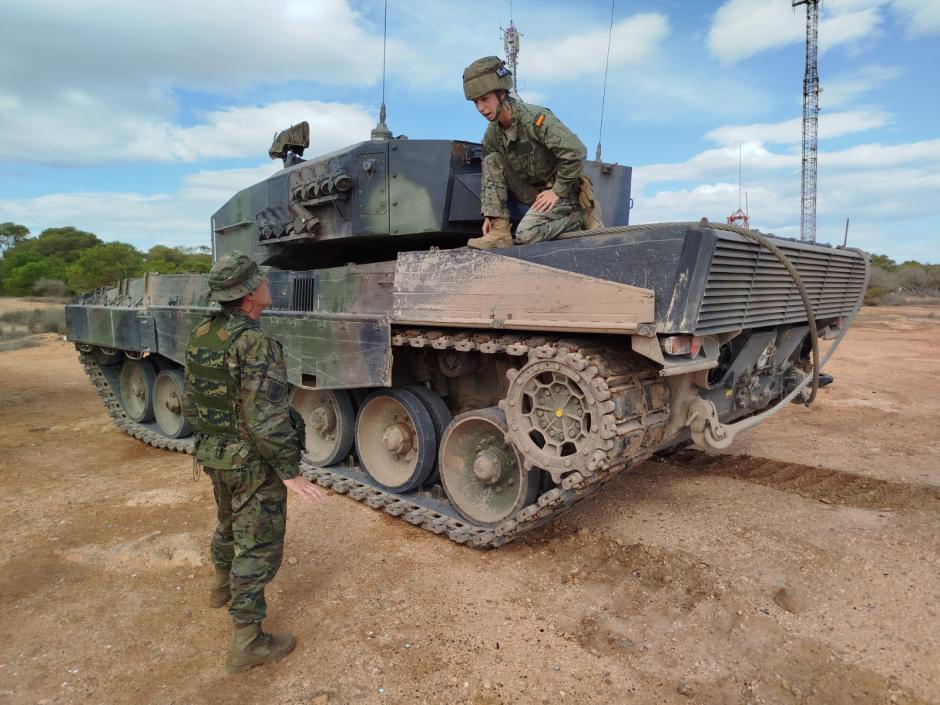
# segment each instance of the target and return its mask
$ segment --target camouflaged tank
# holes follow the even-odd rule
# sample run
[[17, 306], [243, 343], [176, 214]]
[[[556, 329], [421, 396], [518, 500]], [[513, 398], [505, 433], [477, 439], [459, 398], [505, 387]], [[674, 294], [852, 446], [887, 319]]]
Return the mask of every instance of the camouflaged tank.
[[[859, 251], [775, 238], [764, 240], [732, 226], [703, 222], [629, 226], [631, 168], [587, 161], [606, 228], [559, 240], [492, 251], [469, 250], [464, 243], [480, 233], [480, 145], [461, 141], [395, 139], [379, 128], [368, 141], [306, 161], [307, 126], [303, 123], [279, 134], [269, 154], [285, 165], [270, 178], [238, 193], [211, 217], [213, 257], [238, 249], [268, 266], [273, 302], [261, 324], [284, 344], [293, 405], [306, 420], [305, 474], [311, 479], [398, 518], [471, 546], [497, 546], [551, 519], [622, 472], [655, 454], [689, 443], [718, 449], [790, 401], [805, 400], [812, 373], [812, 328], [837, 343], [860, 305], [869, 273], [868, 257]], [[204, 275], [148, 275], [79, 297], [67, 307], [68, 338], [77, 344], [82, 362], [118, 427], [154, 446], [191, 453], [194, 438], [180, 413], [185, 345], [192, 327], [210, 311]], [[525, 210], [512, 204], [515, 221]]]

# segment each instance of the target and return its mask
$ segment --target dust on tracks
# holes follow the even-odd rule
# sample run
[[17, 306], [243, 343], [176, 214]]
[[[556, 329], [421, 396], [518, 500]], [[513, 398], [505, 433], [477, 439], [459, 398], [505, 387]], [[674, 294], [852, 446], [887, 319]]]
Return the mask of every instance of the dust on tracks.
[[940, 510], [940, 489], [931, 485], [888, 481], [840, 470], [803, 465], [744, 455], [714, 455], [688, 448], [659, 461], [679, 469], [730, 478], [757, 484], [829, 504], [868, 509], [909, 510]]

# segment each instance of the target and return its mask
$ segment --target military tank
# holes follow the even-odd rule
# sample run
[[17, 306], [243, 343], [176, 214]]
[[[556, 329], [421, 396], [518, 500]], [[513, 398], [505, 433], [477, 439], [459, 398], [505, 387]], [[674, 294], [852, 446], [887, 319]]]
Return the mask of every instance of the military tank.
[[[870, 268], [864, 252], [760, 235], [734, 226], [706, 222], [629, 225], [631, 168], [615, 164], [585, 162], [603, 218], [611, 226], [547, 242], [484, 252], [464, 246], [480, 229], [480, 145], [466, 141], [394, 139], [382, 121], [368, 140], [317, 158], [303, 159], [310, 137], [306, 122], [279, 134], [269, 153], [284, 164], [273, 176], [233, 196], [210, 219], [213, 258], [239, 249], [267, 267], [273, 301], [260, 323], [284, 344], [293, 406], [306, 421], [303, 472], [311, 480], [416, 526], [475, 547], [496, 547], [554, 518], [638, 462], [686, 444], [724, 449], [741, 430], [752, 427], [790, 402], [807, 402], [815, 394], [819, 368], [834, 350], [861, 304]], [[76, 297], [66, 308], [67, 334], [114, 422], [122, 430], [158, 448], [192, 453], [194, 439], [181, 411], [185, 343], [193, 327], [211, 312], [205, 275], [148, 275]], [[817, 338], [834, 341], [821, 360]], [[524, 215], [524, 205], [512, 203], [513, 221]]]

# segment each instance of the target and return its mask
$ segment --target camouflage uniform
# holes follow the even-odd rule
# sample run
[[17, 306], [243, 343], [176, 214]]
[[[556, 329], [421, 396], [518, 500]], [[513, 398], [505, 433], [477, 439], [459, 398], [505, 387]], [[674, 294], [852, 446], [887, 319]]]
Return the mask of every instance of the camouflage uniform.
[[483, 139], [484, 157], [482, 165], [481, 210], [485, 217], [508, 218], [508, 193], [512, 192], [521, 203], [532, 204], [540, 191], [551, 188], [560, 198], [550, 212], [528, 211], [517, 227], [516, 240], [523, 244], [554, 239], [563, 233], [581, 228], [582, 216], [577, 190], [586, 153], [586, 146], [550, 110], [509, 98], [513, 125], [504, 131], [496, 121], [489, 124]]
[[[282, 559], [286, 517], [286, 489], [282, 481], [299, 475], [300, 441], [289, 412], [286, 368], [280, 344], [261, 329], [258, 323], [239, 311], [224, 309], [196, 327], [187, 345], [183, 413], [196, 432], [196, 460], [212, 480], [219, 521], [211, 542], [211, 559], [218, 570], [230, 572], [231, 600], [229, 611], [236, 625], [260, 623], [267, 613], [263, 587], [275, 577]], [[255, 289], [263, 279], [259, 269], [246, 255], [235, 253], [219, 260], [209, 277], [214, 299], [233, 300]]]

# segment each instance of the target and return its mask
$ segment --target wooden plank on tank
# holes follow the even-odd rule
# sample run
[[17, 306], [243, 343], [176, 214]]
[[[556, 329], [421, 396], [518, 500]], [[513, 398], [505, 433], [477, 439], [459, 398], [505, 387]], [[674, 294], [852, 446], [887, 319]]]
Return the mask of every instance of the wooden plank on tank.
[[649, 290], [550, 267], [490, 252], [467, 249], [458, 250], [400, 253], [398, 258], [393, 291], [393, 324], [432, 325], [574, 332], [613, 333], [636, 333], [638, 326], [654, 322], [654, 293]]

